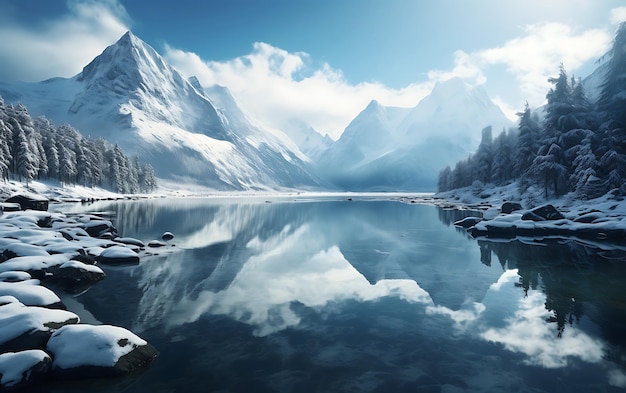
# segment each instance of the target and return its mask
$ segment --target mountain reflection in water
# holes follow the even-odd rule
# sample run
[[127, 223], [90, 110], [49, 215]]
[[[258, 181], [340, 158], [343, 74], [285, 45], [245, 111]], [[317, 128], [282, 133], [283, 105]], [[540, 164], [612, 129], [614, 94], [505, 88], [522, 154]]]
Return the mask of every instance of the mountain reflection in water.
[[431, 391], [587, 391], [601, 387], [606, 390], [626, 388], [625, 356], [626, 295], [622, 289], [626, 266], [623, 253], [613, 247], [602, 250], [570, 240], [549, 240], [540, 243], [475, 241], [449, 224], [469, 213], [448, 211], [425, 205], [408, 205], [392, 201], [313, 199], [237, 199], [171, 199], [102, 203], [73, 209], [114, 210], [121, 235], [150, 240], [169, 230], [175, 234], [175, 246], [167, 253], [143, 259], [139, 266], [106, 269], [107, 279], [76, 299], [100, 321], [132, 328], [161, 350], [161, 358], [133, 387], [146, 392], [160, 385], [172, 389], [214, 391], [411, 391], [426, 388]]

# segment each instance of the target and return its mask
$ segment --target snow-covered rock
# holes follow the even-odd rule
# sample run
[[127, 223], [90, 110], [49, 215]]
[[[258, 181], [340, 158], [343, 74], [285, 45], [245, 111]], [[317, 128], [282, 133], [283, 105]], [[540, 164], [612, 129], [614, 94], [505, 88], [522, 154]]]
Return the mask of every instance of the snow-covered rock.
[[101, 253], [97, 258], [98, 262], [104, 264], [116, 265], [127, 264], [139, 264], [139, 257], [137, 253], [127, 247], [119, 246], [115, 246], [104, 249]]
[[7, 351], [14, 351], [28, 349], [44, 348], [47, 341], [54, 330], [62, 326], [69, 324], [75, 324], [79, 322], [79, 317], [75, 314], [68, 311], [38, 307], [30, 307], [23, 304], [14, 297], [10, 296], [0, 296], [0, 352]]
[[148, 242], [148, 247], [154, 248], [158, 248], [163, 247], [167, 245], [165, 242], [158, 240], [152, 240]]
[[0, 272], [13, 271], [20, 271], [27, 272], [36, 279], [44, 279], [47, 277], [51, 270], [65, 263], [70, 260], [69, 255], [61, 254], [50, 255], [46, 253], [46, 255], [38, 256], [31, 256], [15, 257], [0, 264]]
[[62, 264], [54, 272], [51, 280], [55, 285], [60, 287], [64, 292], [77, 293], [85, 290], [95, 283], [104, 279], [106, 275], [103, 270], [96, 266], [87, 264], [75, 260], [71, 260]]
[[52, 363], [51, 357], [44, 351], [37, 349], [14, 352], [9, 352], [0, 354], [0, 390], [15, 389], [22, 389], [44, 377], [48, 372]]
[[14, 257], [33, 256], [49, 256], [50, 254], [42, 247], [20, 242], [21, 241], [10, 241], [8, 242], [0, 242], [0, 256], [1, 260], [5, 261], [10, 259]]
[[54, 292], [47, 288], [39, 285], [39, 280], [26, 280], [28, 281], [12, 282], [0, 282], [0, 296], [13, 296], [26, 306], [37, 306], [49, 308], [65, 309], [65, 306]]
[[[139, 263], [139, 256], [132, 250], [140, 240], [127, 238], [125, 243], [93, 238], [88, 233], [98, 237], [102, 232], [113, 233], [111, 222], [94, 215], [83, 214], [70, 217], [60, 214], [43, 216], [39, 213], [20, 212], [0, 216], [0, 250], [4, 251], [4, 262], [0, 262], [0, 391], [22, 388], [51, 369], [52, 359], [42, 350], [51, 345], [47, 350], [55, 355], [56, 376], [82, 377], [126, 374], [149, 365], [156, 355], [156, 350], [146, 342], [125, 329], [116, 327], [83, 325], [75, 330], [65, 330], [62, 334], [57, 330], [80, 321], [77, 315], [68, 311], [51, 308], [65, 308], [59, 297], [51, 290], [41, 285], [42, 281], [53, 284], [54, 288], [69, 292], [79, 292], [105, 277], [104, 271], [91, 263], [96, 256], [109, 261]], [[54, 333], [56, 338], [50, 341]]]
[[60, 328], [51, 336], [46, 348], [53, 356], [52, 372], [58, 376], [73, 378], [85, 378], [127, 374], [146, 367], [159, 355], [155, 348], [142, 339], [131, 332], [121, 327], [106, 325], [91, 326], [79, 324]]
[[118, 237], [113, 239], [115, 242], [140, 247], [144, 247], [145, 243], [142, 241], [134, 238], [128, 237]]
[[1, 273], [0, 274], [0, 282], [18, 282], [30, 280], [32, 279], [32, 277], [29, 273], [22, 271], [6, 271]]

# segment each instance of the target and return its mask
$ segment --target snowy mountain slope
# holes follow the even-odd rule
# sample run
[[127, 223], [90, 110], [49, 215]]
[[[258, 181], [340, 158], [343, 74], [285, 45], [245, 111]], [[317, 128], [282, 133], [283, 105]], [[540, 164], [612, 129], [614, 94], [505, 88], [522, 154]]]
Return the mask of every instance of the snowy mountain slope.
[[459, 79], [453, 79], [436, 85], [430, 95], [426, 97], [413, 108], [400, 108], [386, 107], [375, 101], [371, 102], [348, 126], [340, 139], [321, 156], [317, 168], [321, 176], [327, 177], [340, 188], [352, 190], [434, 190], [439, 170], [464, 158], [478, 146], [481, 128], [491, 125], [495, 133], [514, 125], [489, 98], [482, 88], [471, 88]]
[[284, 131], [296, 144], [301, 152], [303, 152], [311, 161], [315, 162], [323, 152], [327, 150], [334, 142], [327, 134], [323, 136], [311, 126], [302, 121], [294, 119], [285, 127]]
[[217, 94], [215, 101], [223, 105], [218, 109], [195, 80], [187, 81], [152, 48], [129, 32], [114, 44], [108, 47], [76, 76], [68, 79], [60, 78], [33, 84], [0, 84], [0, 93], [6, 100], [23, 102], [34, 116], [44, 114], [56, 123], [68, 122], [86, 134], [96, 137], [101, 136], [114, 143], [118, 143], [130, 156], [136, 154], [154, 166], [157, 176], [180, 182], [190, 182], [219, 189], [258, 189], [313, 186], [317, 184], [307, 169], [306, 158], [289, 138], [280, 132], [266, 130], [247, 121], [228, 92], [215, 88], [208, 92]]

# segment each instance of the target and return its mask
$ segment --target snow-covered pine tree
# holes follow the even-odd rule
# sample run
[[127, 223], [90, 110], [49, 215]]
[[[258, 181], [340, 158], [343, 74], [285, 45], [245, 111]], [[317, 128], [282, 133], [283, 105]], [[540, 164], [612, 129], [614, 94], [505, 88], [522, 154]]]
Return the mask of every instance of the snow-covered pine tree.
[[9, 146], [9, 142], [12, 134], [11, 131], [2, 118], [0, 116], [0, 176], [4, 181], [8, 180], [9, 176], [9, 167], [11, 162], [11, 158]]
[[537, 154], [540, 145], [539, 142], [539, 126], [533, 118], [529, 105], [526, 103], [523, 111], [517, 113], [519, 120], [519, 130], [515, 155], [514, 176], [521, 177], [525, 174], [532, 164]]
[[[569, 84], [569, 79], [562, 62], [559, 67], [559, 76], [547, 79], [553, 86], [546, 95], [547, 103], [545, 107], [546, 116], [545, 119], [545, 127], [546, 137], [558, 139], [558, 133], [574, 128], [579, 128], [567, 123], [573, 111], [574, 107], [572, 100], [571, 88]], [[552, 143], [558, 142], [555, 139]]]
[[622, 22], [617, 31], [610, 54], [609, 66], [598, 101], [598, 106], [605, 119], [613, 122], [611, 128], [622, 128], [626, 127], [626, 22]]

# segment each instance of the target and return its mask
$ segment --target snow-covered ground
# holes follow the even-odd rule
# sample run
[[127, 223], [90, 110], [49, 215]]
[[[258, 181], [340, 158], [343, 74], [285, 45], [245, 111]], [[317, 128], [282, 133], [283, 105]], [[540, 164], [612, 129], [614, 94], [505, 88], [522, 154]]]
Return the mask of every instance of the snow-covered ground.
[[[0, 216], [0, 390], [20, 388], [51, 375], [57, 378], [81, 378], [125, 374], [147, 366], [157, 354], [154, 348], [128, 330], [115, 326], [80, 324], [80, 317], [67, 308], [55, 291], [78, 293], [105, 277], [105, 272], [94, 263], [137, 263], [142, 255], [150, 254], [149, 246], [137, 239], [123, 238], [117, 241], [116, 231], [110, 221], [95, 214], [62, 214], [51, 208], [49, 212], [29, 210], [25, 211], [4, 211]], [[119, 198], [124, 196], [97, 189], [30, 182], [28, 189], [24, 184], [8, 182], [0, 184], [0, 195], [4, 197], [16, 193], [36, 193], [53, 199], [68, 200]]]
[[[615, 192], [610, 192], [600, 197], [589, 200], [581, 200], [570, 194], [557, 198], [544, 198], [540, 191], [530, 188], [521, 194], [517, 183], [513, 182], [505, 186], [494, 186], [479, 184], [464, 188], [435, 194], [431, 197], [403, 198], [403, 201], [413, 203], [429, 203], [449, 209], [475, 210], [481, 213], [483, 219], [468, 229], [473, 236], [500, 239], [515, 238], [574, 237], [586, 242], [590, 242], [608, 247], [626, 247], [626, 200]], [[563, 217], [544, 218], [536, 215], [547, 205], [554, 206]], [[518, 202], [522, 209], [505, 214], [500, 212], [504, 202]]]

